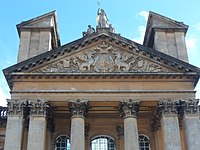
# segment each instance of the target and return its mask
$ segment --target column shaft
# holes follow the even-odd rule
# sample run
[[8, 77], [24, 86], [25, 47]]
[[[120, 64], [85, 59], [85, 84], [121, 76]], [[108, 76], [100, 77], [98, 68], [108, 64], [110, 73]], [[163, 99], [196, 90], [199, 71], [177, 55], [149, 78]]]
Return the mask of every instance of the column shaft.
[[46, 140], [45, 141], [46, 137], [46, 120], [45, 116], [30, 116], [30, 120], [28, 136], [28, 148], [26, 149], [31, 150], [45, 150]]
[[27, 149], [30, 150], [45, 150], [46, 148], [46, 137], [47, 123], [46, 118], [47, 110], [49, 107], [49, 106], [45, 100], [38, 100], [40, 99], [33, 101], [28, 102], [31, 104], [29, 104], [31, 109], [30, 112], [29, 130], [28, 133], [28, 142]]
[[194, 100], [184, 101], [181, 102], [183, 107], [182, 108], [184, 109], [183, 119], [185, 129], [186, 139], [187, 146], [187, 150], [195, 150], [200, 149], [200, 116], [200, 106], [198, 105], [199, 101], [200, 100], [192, 99]]
[[138, 135], [137, 119], [135, 118], [125, 118], [124, 121], [124, 138], [125, 150], [139, 150]]
[[166, 116], [166, 117], [164, 116], [161, 120], [162, 130], [164, 138], [164, 149], [167, 150], [181, 150], [181, 144], [180, 135], [179, 126], [178, 117], [176, 116]]
[[7, 113], [8, 119], [7, 117], [6, 133], [4, 149], [7, 150], [21, 150], [22, 148], [23, 130], [24, 120], [23, 115], [24, 117], [23, 112], [24, 102], [19, 100], [14, 100], [10, 99], [12, 100], [8, 100], [8, 109]]
[[120, 113], [123, 118], [124, 116], [124, 150], [139, 150], [138, 134], [137, 119], [137, 114], [139, 110], [140, 101], [132, 101], [132, 99], [129, 99], [129, 100], [121, 102], [120, 103]]
[[4, 149], [7, 150], [21, 150], [22, 148], [22, 143], [23, 127], [23, 117], [21, 116], [8, 116], [7, 121], [6, 131], [5, 144]]
[[181, 142], [179, 126], [178, 116], [177, 105], [178, 102], [177, 101], [173, 101], [170, 99], [162, 101], [159, 103], [159, 107], [157, 108], [162, 115], [161, 116], [161, 122], [164, 144], [164, 150], [181, 150]]
[[200, 121], [199, 116], [185, 116], [184, 118], [184, 122], [185, 130], [187, 141], [187, 150], [196, 150], [200, 148]]
[[88, 108], [88, 103], [86, 101], [82, 101], [78, 100], [77, 101], [69, 102], [68, 104], [69, 110], [71, 117], [71, 134], [70, 141], [71, 139], [70, 148], [72, 150], [84, 150], [85, 148], [85, 123], [84, 118], [87, 112]]
[[84, 150], [85, 148], [85, 141], [84, 126], [84, 118], [77, 118], [75, 117], [71, 119], [71, 150]]

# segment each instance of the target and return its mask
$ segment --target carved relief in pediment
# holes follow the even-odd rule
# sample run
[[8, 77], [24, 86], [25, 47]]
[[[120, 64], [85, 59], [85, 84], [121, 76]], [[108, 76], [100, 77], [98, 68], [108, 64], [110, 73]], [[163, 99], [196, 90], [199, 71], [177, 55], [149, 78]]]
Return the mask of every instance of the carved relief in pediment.
[[106, 44], [104, 41], [103, 43], [97, 46], [92, 49], [78, 53], [72, 56], [65, 58], [53, 63], [41, 68], [34, 72], [93, 72], [100, 73], [119, 72], [168, 72], [169, 70], [167, 68], [143, 58], [143, 57], [134, 54], [129, 52], [123, 51]]

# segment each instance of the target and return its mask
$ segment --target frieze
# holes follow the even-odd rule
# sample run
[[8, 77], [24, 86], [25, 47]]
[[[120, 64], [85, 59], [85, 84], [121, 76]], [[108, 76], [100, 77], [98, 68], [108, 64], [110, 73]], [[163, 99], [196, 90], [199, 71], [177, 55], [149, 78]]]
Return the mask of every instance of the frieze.
[[132, 53], [124, 51], [109, 45], [104, 42], [97, 46], [87, 51], [81, 52], [69, 57], [67, 57], [55, 62], [44, 67], [34, 71], [32, 72], [87, 72], [106, 73], [115, 72], [168, 72], [170, 71], [166, 68], [160, 65], [143, 58], [137, 54], [136, 56]]

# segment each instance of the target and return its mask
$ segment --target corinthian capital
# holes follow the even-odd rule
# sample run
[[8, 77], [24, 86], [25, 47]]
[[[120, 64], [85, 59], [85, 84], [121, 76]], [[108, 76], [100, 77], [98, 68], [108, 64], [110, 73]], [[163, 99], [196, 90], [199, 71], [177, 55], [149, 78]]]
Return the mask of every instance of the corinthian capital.
[[167, 100], [160, 101], [158, 105], [158, 108], [162, 114], [163, 115], [174, 115], [178, 114], [178, 106], [179, 102], [177, 101], [173, 101], [170, 99], [165, 99]]
[[49, 108], [49, 106], [47, 102], [47, 100], [42, 100], [38, 99], [35, 101], [31, 101], [29, 102], [30, 110], [30, 115], [36, 116], [45, 115], [46, 116], [48, 108]]
[[125, 118], [128, 117], [135, 117], [136, 119], [137, 115], [138, 111], [139, 111], [140, 101], [136, 100], [138, 101], [134, 101], [131, 99], [127, 100], [129, 101], [124, 101], [120, 102], [119, 107], [119, 111], [121, 116]]
[[19, 100], [14, 100], [10, 99], [12, 100], [7, 100], [8, 104], [7, 103], [8, 107], [8, 111], [7, 114], [10, 115], [23, 115], [23, 110], [24, 102]]
[[81, 117], [85, 117], [86, 114], [88, 110], [88, 105], [87, 101], [82, 101], [78, 100], [73, 102], [68, 102], [69, 111], [72, 118], [73, 117], [78, 117], [76, 116]]
[[[199, 100], [197, 99], [193, 99], [185, 101], [180, 101], [180, 106], [179, 106], [181, 111], [180, 111], [182, 115], [190, 115], [199, 114], [200, 110], [200, 106], [197, 104], [199, 104]], [[181, 106], [183, 107], [180, 107]]]

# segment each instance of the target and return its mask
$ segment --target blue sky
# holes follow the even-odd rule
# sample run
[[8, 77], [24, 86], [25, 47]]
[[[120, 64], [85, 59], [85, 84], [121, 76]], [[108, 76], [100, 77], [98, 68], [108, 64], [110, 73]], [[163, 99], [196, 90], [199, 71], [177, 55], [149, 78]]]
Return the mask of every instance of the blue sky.
[[[62, 45], [74, 40], [82, 37], [82, 31], [86, 31], [88, 23], [94, 27], [96, 26], [96, 14], [98, 6], [96, 0], [84, 0], [86, 1], [78, 0], [29, 0], [3, 0], [0, 5], [0, 19], [1, 17], [0, 26], [0, 70], [10, 66], [16, 63], [19, 41], [18, 34], [16, 28], [16, 24], [33, 18], [48, 12], [55, 10], [57, 11], [58, 25], [58, 29], [60, 33], [61, 43]], [[134, 41], [142, 43], [146, 24], [146, 18], [148, 14], [148, 11], [152, 11], [173, 19], [184, 22], [185, 24], [189, 25], [189, 29], [186, 38], [189, 58], [189, 62], [194, 65], [200, 67], [200, 12], [199, 13], [200, 0], [194, 0], [191, 1], [187, 0], [122, 0], [98, 0], [103, 8], [104, 8], [110, 21], [115, 28], [117, 33], [121, 33], [121, 35]], [[0, 105], [6, 105], [6, 98], [10, 98], [9, 91], [6, 81], [2, 72], [0, 72]], [[196, 87], [197, 93], [197, 98], [200, 98], [200, 84]]]

